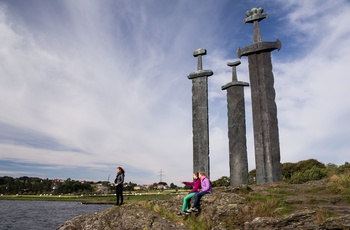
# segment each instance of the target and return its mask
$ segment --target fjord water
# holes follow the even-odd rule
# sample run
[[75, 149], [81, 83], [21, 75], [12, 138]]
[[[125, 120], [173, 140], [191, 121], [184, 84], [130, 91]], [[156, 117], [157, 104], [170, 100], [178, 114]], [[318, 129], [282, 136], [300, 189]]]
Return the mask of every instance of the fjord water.
[[1, 219], [0, 230], [15, 230], [19, 229], [36, 230], [45, 230], [56, 229], [65, 222], [79, 215], [91, 213], [100, 212], [112, 206], [110, 205], [92, 205], [94, 204], [85, 205], [78, 202], [66, 202], [44, 201], [24, 201], [0, 200], [0, 215]]

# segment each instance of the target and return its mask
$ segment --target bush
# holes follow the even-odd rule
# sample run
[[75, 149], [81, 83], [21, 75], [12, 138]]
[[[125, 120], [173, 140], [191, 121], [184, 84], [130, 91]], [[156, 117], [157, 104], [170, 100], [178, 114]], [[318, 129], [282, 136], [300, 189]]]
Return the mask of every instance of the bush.
[[320, 180], [326, 177], [327, 175], [327, 169], [325, 168], [319, 168], [315, 166], [311, 167], [313, 168], [303, 171], [301, 171], [291, 176], [290, 183], [297, 184], [305, 183], [305, 182], [313, 180]]
[[254, 169], [250, 171], [248, 175], [248, 183], [251, 184], [255, 184], [256, 182], [256, 169]]
[[335, 175], [331, 176], [329, 179], [330, 183], [331, 181], [331, 187], [330, 185], [328, 189], [327, 187], [327, 191], [337, 193], [345, 194], [349, 194], [350, 192], [350, 173], [345, 173], [347, 174]]
[[222, 177], [216, 180], [211, 182], [212, 187], [230, 186], [230, 178], [226, 176], [222, 176]]
[[346, 162], [345, 163], [345, 164], [338, 167], [336, 172], [337, 174], [341, 174], [350, 173], [350, 163]]
[[314, 159], [310, 159], [308, 160], [300, 161], [297, 163], [284, 163], [283, 162], [281, 172], [282, 170], [282, 179], [284, 182], [291, 183], [303, 183], [310, 180], [318, 180], [324, 178], [325, 176], [324, 174], [327, 170], [326, 166], [322, 163]]

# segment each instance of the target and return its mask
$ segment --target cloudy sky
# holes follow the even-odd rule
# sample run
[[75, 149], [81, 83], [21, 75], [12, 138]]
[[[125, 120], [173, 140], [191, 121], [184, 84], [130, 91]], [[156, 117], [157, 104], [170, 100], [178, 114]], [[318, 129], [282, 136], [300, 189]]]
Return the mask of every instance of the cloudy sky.
[[[229, 176], [226, 94], [220, 87], [231, 81], [231, 71], [226, 62], [238, 60], [236, 50], [251, 44], [253, 40], [253, 24], [244, 24], [245, 12], [254, 7], [263, 7], [270, 17], [259, 23], [263, 41], [282, 40], [282, 50], [272, 52], [280, 138], [281, 162], [294, 162], [314, 158], [324, 163], [343, 164], [350, 159], [350, 103], [348, 99], [350, 80], [349, 72], [350, 58], [350, 2], [346, 0], [325, 0], [320, 5], [318, 0], [193, 0], [189, 1], [133, 0], [51, 0], [0, 0], [0, 176], [31, 176], [45, 178], [100, 180], [114, 180], [116, 166], [123, 166], [126, 171], [126, 181], [140, 184], [158, 182], [161, 175], [164, 182], [179, 184], [180, 180], [190, 180], [192, 172], [192, 141], [191, 82], [186, 75], [196, 70], [197, 60], [191, 54], [198, 48], [207, 48], [207, 54], [203, 59], [203, 68], [212, 70], [215, 74], [208, 79], [209, 95], [210, 155], [211, 179], [215, 180], [222, 176]], [[250, 89], [245, 87], [248, 157], [250, 170], [255, 168]], [[246, 56], [241, 58], [242, 65], [237, 67], [238, 80], [249, 82], [248, 64]]]

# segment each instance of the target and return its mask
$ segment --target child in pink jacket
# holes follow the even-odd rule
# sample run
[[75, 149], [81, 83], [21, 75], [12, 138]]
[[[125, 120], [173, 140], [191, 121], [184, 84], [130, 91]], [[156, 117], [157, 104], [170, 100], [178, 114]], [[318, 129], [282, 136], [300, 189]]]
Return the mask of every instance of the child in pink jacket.
[[199, 175], [199, 176], [201, 183], [201, 190], [197, 193], [195, 193], [194, 199], [194, 203], [191, 209], [190, 209], [185, 212], [189, 212], [189, 213], [193, 211], [196, 212], [200, 211], [198, 210], [201, 197], [207, 194], [208, 194], [212, 193], [212, 189], [210, 180], [209, 179], [204, 172], [200, 172]]
[[186, 185], [193, 186], [193, 187], [189, 192], [189, 194], [185, 196], [183, 200], [183, 204], [181, 212], [177, 215], [179, 216], [183, 216], [183, 214], [189, 214], [185, 212], [190, 208], [190, 202], [191, 198], [195, 196], [196, 193], [200, 191], [201, 187], [201, 182], [199, 178], [199, 174], [198, 173], [194, 173], [193, 176], [194, 181], [192, 182], [180, 182]]

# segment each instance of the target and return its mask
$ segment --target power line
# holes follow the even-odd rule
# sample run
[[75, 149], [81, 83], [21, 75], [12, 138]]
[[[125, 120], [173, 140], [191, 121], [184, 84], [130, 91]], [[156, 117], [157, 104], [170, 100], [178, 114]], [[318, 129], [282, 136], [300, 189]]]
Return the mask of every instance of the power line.
[[160, 177], [160, 182], [163, 182], [162, 179], [163, 176], [166, 176], [162, 173], [165, 172], [161, 170], [163, 169], [161, 169], [158, 176]]

